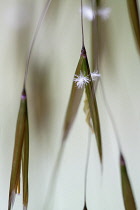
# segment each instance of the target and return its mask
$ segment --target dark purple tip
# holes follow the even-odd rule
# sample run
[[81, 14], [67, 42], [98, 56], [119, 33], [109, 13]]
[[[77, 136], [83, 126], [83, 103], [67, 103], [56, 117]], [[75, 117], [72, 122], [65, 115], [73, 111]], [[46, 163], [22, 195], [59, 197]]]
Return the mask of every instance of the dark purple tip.
[[122, 154], [121, 154], [120, 158], [120, 162], [121, 166], [125, 166], [125, 161]]
[[86, 50], [84, 46], [83, 45], [81, 52], [81, 56], [85, 57], [86, 58], [87, 57], [86, 52]]
[[21, 99], [25, 100], [27, 98], [25, 88], [22, 92]]

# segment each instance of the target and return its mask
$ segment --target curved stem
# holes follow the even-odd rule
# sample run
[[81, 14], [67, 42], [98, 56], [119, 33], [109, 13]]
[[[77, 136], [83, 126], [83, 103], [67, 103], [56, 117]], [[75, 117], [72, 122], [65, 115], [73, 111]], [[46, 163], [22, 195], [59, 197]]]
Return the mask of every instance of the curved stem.
[[122, 150], [120, 142], [120, 138], [119, 137], [118, 132], [114, 119], [109, 105], [107, 101], [106, 96], [104, 91], [104, 87], [101, 79], [100, 78], [100, 82], [102, 94], [104, 101], [105, 106], [107, 111], [112, 124], [113, 129], [115, 134], [118, 146], [120, 152], [122, 155]]
[[84, 188], [84, 201], [86, 204], [86, 195], [87, 185], [87, 181], [88, 167], [89, 163], [88, 165], [89, 161], [90, 152], [91, 140], [91, 132], [89, 128], [88, 138], [87, 153], [86, 157], [85, 172]]
[[[117, 129], [112, 113], [109, 105], [107, 101], [106, 96], [104, 90], [103, 84], [101, 78], [100, 80], [101, 89], [103, 97], [103, 98], [105, 105], [107, 111], [112, 124], [113, 129], [115, 134], [118, 146], [120, 153], [121, 154], [122, 154], [122, 150], [120, 142], [120, 140]], [[98, 36], [99, 37], [98, 20], [98, 16], [96, 14], [94, 21], [93, 19], [94, 33], [94, 43], [95, 41], [94, 46], [95, 46], [94, 48], [95, 50], [94, 55], [95, 67], [98, 72], [99, 72], [99, 40]], [[97, 11], [98, 7], [97, 1], [91, 0], [91, 1], [93, 12], [95, 8], [95, 13]], [[98, 83], [98, 79], [96, 83], [95, 82], [95, 86], [94, 88], [96, 93]]]
[[27, 78], [28, 73], [29, 69], [30, 60], [33, 48], [34, 45], [38, 34], [40, 28], [45, 17], [49, 7], [52, 0], [48, 0], [50, 1], [47, 1], [44, 7], [40, 17], [37, 24], [35, 31], [33, 35], [33, 37], [31, 41], [30, 47], [27, 55], [26, 64], [24, 79], [23, 85], [23, 89], [25, 89]]

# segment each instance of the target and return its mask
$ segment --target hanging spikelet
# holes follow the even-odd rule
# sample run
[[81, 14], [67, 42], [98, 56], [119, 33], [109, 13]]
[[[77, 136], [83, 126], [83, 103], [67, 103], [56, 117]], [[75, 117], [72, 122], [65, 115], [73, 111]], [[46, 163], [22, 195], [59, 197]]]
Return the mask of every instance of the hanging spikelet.
[[132, 191], [131, 186], [127, 172], [125, 161], [122, 155], [121, 154], [120, 161], [121, 174], [122, 186], [123, 196], [125, 208], [127, 210], [136, 210], [136, 206], [135, 201], [133, 196], [133, 192]]
[[92, 122], [92, 129], [94, 129], [95, 134], [97, 142], [100, 159], [101, 161], [102, 159], [102, 151], [101, 138], [100, 125], [98, 111], [96, 99], [93, 87], [95, 87], [94, 86], [90, 73], [90, 71], [87, 58], [86, 53], [85, 47], [82, 47], [80, 59], [77, 67], [75, 76], [74, 81], [76, 84], [73, 84], [70, 98], [66, 114], [64, 125], [63, 140], [65, 140], [70, 130], [72, 124], [75, 118], [81, 99], [83, 92], [83, 88], [85, 87], [86, 94], [88, 102], [89, 109]]
[[15, 197], [15, 195], [20, 193], [20, 180], [21, 168], [22, 166], [22, 170], [23, 190], [23, 210], [27, 210], [28, 202], [28, 172], [29, 152], [29, 132], [28, 121], [27, 102], [27, 98], [25, 89], [29, 68], [30, 60], [32, 52], [39, 30], [47, 12], [52, 0], [47, 0], [43, 9], [40, 17], [37, 24], [36, 29], [34, 33], [26, 60], [26, 65], [24, 78], [22, 95], [21, 96], [21, 101], [20, 106], [17, 123], [15, 141], [14, 151], [13, 155], [13, 159], [11, 175], [10, 184], [9, 195], [8, 210], [10, 210], [13, 205]]
[[102, 148], [101, 139], [100, 124], [99, 120], [98, 109], [95, 95], [94, 88], [94, 81], [92, 81], [92, 80], [89, 67], [88, 61], [85, 48], [83, 47], [82, 51], [83, 57], [83, 65], [81, 70], [84, 76], [89, 78], [89, 82], [85, 85], [85, 89], [88, 102], [89, 106], [91, 119], [92, 121], [92, 125], [95, 133], [98, 149], [99, 154], [101, 162], [102, 160]]
[[[63, 140], [65, 140], [67, 136], [73, 122], [75, 118], [81, 99], [83, 92], [83, 88], [85, 88], [88, 104], [87, 109], [87, 111], [85, 107], [85, 110], [88, 114], [88, 118], [92, 118], [91, 119], [92, 123], [92, 129], [94, 130], [98, 148], [100, 159], [102, 162], [102, 151], [101, 138], [100, 125], [98, 111], [96, 99], [94, 89], [94, 81], [92, 81], [92, 77], [91, 76], [86, 53], [84, 42], [84, 37], [83, 18], [83, 1], [81, 0], [81, 19], [82, 39], [82, 47], [81, 54], [77, 69], [76, 68], [75, 76], [73, 80], [76, 83], [77, 87], [75, 87], [75, 84], [73, 84], [70, 98], [66, 114], [64, 125]], [[88, 120], [90, 123], [90, 119]], [[91, 123], [90, 126], [91, 128]]]
[[21, 96], [21, 99], [19, 111], [17, 122], [16, 130], [15, 141], [13, 157], [12, 167], [10, 183], [9, 196], [8, 210], [10, 210], [12, 207], [15, 199], [15, 195], [20, 193], [20, 178], [21, 166], [22, 164], [23, 178], [23, 204], [26, 208], [27, 207], [28, 201], [28, 169], [29, 149], [29, 139], [28, 120], [27, 102], [27, 98], [25, 89], [24, 89]]
[[[75, 119], [79, 106], [83, 93], [84, 88], [80, 88], [78, 89], [76, 85], [76, 84], [73, 83], [72, 86], [72, 88], [70, 97], [68, 105], [66, 114], [64, 123], [63, 138], [63, 142], [66, 139], [69, 133], [71, 127]], [[79, 75], [80, 73], [83, 62], [83, 56], [81, 55], [75, 72], [75, 75]]]
[[130, 17], [132, 24], [132, 26], [133, 28], [136, 41], [139, 53], [140, 53], [140, 28], [139, 13], [137, 0], [127, 0], [128, 9], [129, 11]]

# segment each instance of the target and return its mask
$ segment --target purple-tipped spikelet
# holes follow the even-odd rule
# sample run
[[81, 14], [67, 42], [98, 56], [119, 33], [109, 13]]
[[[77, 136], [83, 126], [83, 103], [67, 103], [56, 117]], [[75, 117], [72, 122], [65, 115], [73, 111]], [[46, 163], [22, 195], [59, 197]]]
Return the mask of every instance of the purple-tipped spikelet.
[[27, 55], [25, 73], [24, 78], [23, 89], [21, 97], [21, 101], [19, 111], [16, 129], [15, 143], [14, 147], [13, 158], [11, 176], [10, 182], [9, 197], [8, 210], [10, 210], [14, 202], [15, 196], [18, 193], [20, 193], [20, 182], [21, 164], [22, 166], [22, 173], [23, 179], [22, 177], [23, 183], [23, 210], [27, 210], [28, 200], [28, 172], [29, 152], [29, 133], [28, 120], [27, 101], [27, 97], [25, 88], [29, 69], [30, 60], [33, 48], [40, 28], [43, 21], [48, 10], [52, 0], [47, 0], [42, 11], [36, 27], [35, 32], [33, 35], [30, 46], [29, 51]]
[[90, 68], [89, 67], [88, 60], [85, 47], [83, 47], [81, 53], [83, 57], [83, 65], [81, 70], [84, 76], [89, 78], [89, 82], [84, 86], [85, 88], [86, 95], [88, 103], [90, 114], [90, 118], [92, 123], [92, 127], [94, 131], [98, 148], [98, 150], [101, 162], [102, 162], [102, 147], [101, 138], [100, 123], [98, 111], [98, 107], [97, 105], [96, 98], [94, 90], [94, 81], [91, 76]]
[[16, 128], [15, 142], [13, 156], [12, 168], [11, 175], [10, 183], [9, 196], [8, 210], [10, 210], [12, 207], [13, 206], [16, 194], [19, 194], [20, 192], [20, 181], [21, 165], [22, 165], [23, 185], [23, 204], [26, 208], [27, 207], [28, 201], [28, 169], [29, 149], [29, 134], [28, 121], [27, 102], [27, 97], [25, 89], [23, 89], [21, 97], [21, 99], [19, 111]]
[[96, 140], [97, 142], [100, 159], [102, 162], [102, 148], [101, 139], [100, 124], [99, 120], [98, 109], [95, 95], [94, 90], [94, 80], [92, 81], [87, 57], [85, 48], [83, 45], [81, 52], [80, 58], [79, 61], [75, 74], [73, 81], [71, 93], [67, 110], [64, 125], [63, 139], [64, 141], [67, 137], [69, 133], [71, 127], [73, 123], [77, 113], [81, 99], [83, 94], [83, 90], [85, 89], [87, 99], [90, 113], [90, 118], [92, 123], [92, 127], [95, 133]]

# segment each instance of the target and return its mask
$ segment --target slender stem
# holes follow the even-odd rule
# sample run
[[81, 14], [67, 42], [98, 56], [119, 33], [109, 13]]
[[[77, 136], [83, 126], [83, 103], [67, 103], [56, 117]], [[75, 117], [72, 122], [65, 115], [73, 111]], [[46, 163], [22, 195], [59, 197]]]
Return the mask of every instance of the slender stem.
[[113, 129], [115, 134], [118, 146], [120, 152], [122, 155], [122, 150], [120, 142], [120, 138], [119, 137], [118, 132], [114, 119], [109, 105], [107, 101], [106, 96], [104, 91], [104, 87], [101, 79], [100, 78], [100, 82], [102, 94], [104, 101], [105, 106], [107, 111], [112, 124]]
[[[93, 19], [94, 35], [94, 46], [96, 47], [92, 48], [96, 51], [94, 53], [94, 57], [95, 67], [96, 69], [99, 73], [99, 36], [98, 21], [98, 17], [96, 14], [95, 19]], [[113, 128], [116, 138], [118, 146], [120, 153], [121, 154], [122, 154], [122, 150], [120, 142], [120, 138], [119, 137], [117, 128], [111, 111], [109, 104], [108, 104], [104, 90], [103, 84], [101, 78], [100, 81], [101, 89], [105, 105], [107, 111], [112, 124]], [[95, 0], [91, 0], [91, 1], [93, 12], [95, 8], [95, 12], [97, 15], [97, 10], [100, 2]], [[94, 91], [96, 92], [98, 83], [99, 80], [97, 80], [94, 87]]]
[[98, 39], [99, 35], [98, 23], [98, 19], [97, 12], [98, 6], [96, 0], [91, 0], [91, 4], [93, 12], [95, 11], [95, 18], [93, 20], [93, 40], [94, 38], [93, 42], [94, 41], [93, 45], [94, 43], [94, 49], [93, 47], [94, 53], [93, 51], [95, 66], [94, 64], [95, 69], [99, 72], [99, 37]]
[[[96, 71], [97, 69], [99, 73], [99, 40], [98, 36], [99, 38], [98, 22], [98, 17], [96, 14], [95, 19], [93, 19], [94, 33], [94, 37], [95, 55], [94, 60], [95, 58], [95, 65]], [[121, 148], [120, 142], [119, 139], [118, 133], [115, 122], [113, 117], [108, 103], [105, 95], [104, 90], [103, 84], [101, 78], [100, 81], [101, 89], [105, 105], [109, 116], [112, 124], [113, 128], [117, 141], [120, 152], [122, 151]], [[93, 11], [94, 11], [95, 8], [95, 12], [97, 15], [98, 4], [99, 6], [99, 1], [93, 0], [91, 0], [91, 3]], [[94, 88], [95, 92], [96, 92], [98, 80], [97, 81], [97, 82]]]
[[30, 47], [27, 55], [26, 64], [25, 73], [24, 78], [23, 89], [25, 89], [27, 78], [28, 73], [29, 69], [30, 60], [33, 48], [34, 45], [38, 34], [40, 28], [45, 17], [49, 7], [52, 0], [47, 0], [47, 1], [44, 7], [40, 17], [39, 18], [35, 31], [33, 35], [33, 37], [31, 41]]
[[87, 177], [88, 171], [89, 159], [90, 153], [91, 139], [91, 132], [89, 128], [88, 138], [87, 153], [86, 157], [85, 172], [84, 188], [84, 201], [86, 204], [86, 197], [87, 183]]
[[[95, 52], [97, 57], [96, 56], [96, 60], [95, 67], [96, 69], [99, 73], [99, 37], [98, 24], [98, 17], [96, 14], [95, 21], [95, 27], [96, 39], [95, 44], [96, 42], [95, 46], [96, 48]], [[96, 10], [97, 12], [97, 9]]]
[[82, 47], [84, 47], [84, 32], [83, 19], [83, 0], [81, 0], [81, 22], [82, 36]]

